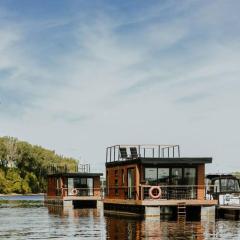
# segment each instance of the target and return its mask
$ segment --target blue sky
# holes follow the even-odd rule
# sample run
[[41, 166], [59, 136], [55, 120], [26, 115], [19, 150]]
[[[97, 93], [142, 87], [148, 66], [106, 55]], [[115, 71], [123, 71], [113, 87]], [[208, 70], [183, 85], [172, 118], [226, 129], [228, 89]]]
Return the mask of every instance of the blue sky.
[[76, 1], [72, 0], [30, 1], [12, 1], [2, 0], [0, 6], [0, 135], [9, 135], [56, 150], [60, 154], [79, 158], [83, 161], [91, 163], [96, 170], [104, 170], [105, 146], [123, 143], [168, 143], [181, 144], [183, 156], [213, 156], [213, 163], [207, 167], [208, 172], [240, 170], [239, 159], [240, 130], [239, 126], [240, 118], [239, 108], [240, 98], [240, 28], [239, 1], [120, 1]]

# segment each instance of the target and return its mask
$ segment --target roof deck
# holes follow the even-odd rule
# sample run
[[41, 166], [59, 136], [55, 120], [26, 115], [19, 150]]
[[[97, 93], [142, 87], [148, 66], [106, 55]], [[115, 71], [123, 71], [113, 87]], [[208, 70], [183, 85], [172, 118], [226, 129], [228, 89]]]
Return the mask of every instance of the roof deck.
[[117, 145], [111, 146], [106, 148], [106, 165], [119, 164], [125, 164], [129, 163], [138, 162], [145, 164], [154, 164], [156, 163], [167, 164], [171, 163], [176, 164], [203, 164], [212, 162], [212, 158], [206, 157], [181, 157], [180, 150], [180, 145], [165, 145], [161, 144], [157, 145], [151, 144], [146, 144], [144, 145]]
[[179, 158], [180, 156], [180, 146], [178, 145], [154, 145], [147, 144], [143, 145], [116, 145], [108, 147], [107, 146], [106, 153], [106, 162], [122, 161], [131, 159], [142, 158], [175, 158], [175, 157]]

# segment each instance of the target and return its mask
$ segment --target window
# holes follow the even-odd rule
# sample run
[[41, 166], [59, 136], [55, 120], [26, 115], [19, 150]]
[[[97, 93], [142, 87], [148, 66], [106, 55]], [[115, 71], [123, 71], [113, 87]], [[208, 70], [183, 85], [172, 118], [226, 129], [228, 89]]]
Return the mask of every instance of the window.
[[87, 184], [88, 190], [88, 194], [92, 196], [93, 194], [93, 178], [87, 178]]
[[155, 185], [194, 185], [198, 184], [196, 179], [197, 173], [196, 168], [193, 167], [189, 168], [176, 167], [172, 168], [168, 168], [166, 167], [162, 168], [146, 167], [145, 170], [145, 178], [146, 184]]
[[227, 179], [221, 179], [221, 192], [238, 192], [239, 190], [239, 185], [237, 180], [235, 179], [228, 178], [230, 179], [225, 178]]
[[240, 191], [239, 185], [239, 181], [237, 180], [235, 180], [235, 191], [238, 192]]
[[145, 176], [146, 184], [155, 185], [157, 185], [157, 168], [145, 168]]
[[218, 179], [214, 181], [214, 192], [220, 192], [220, 183], [219, 179]]
[[169, 168], [158, 168], [158, 183], [162, 185], [169, 185]]
[[221, 192], [227, 192], [228, 190], [227, 184], [228, 180], [229, 179], [221, 179]]
[[68, 195], [72, 195], [72, 193], [71, 193], [74, 187], [74, 185], [73, 178], [68, 178]]
[[175, 185], [181, 185], [182, 183], [182, 168], [172, 168], [172, 184]]
[[196, 168], [184, 168], [184, 175], [183, 184], [186, 185], [196, 185]]

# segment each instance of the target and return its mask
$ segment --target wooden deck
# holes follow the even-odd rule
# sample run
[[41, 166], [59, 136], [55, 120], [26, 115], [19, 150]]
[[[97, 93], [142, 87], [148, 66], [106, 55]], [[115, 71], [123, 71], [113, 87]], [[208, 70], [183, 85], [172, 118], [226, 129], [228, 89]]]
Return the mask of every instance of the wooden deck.
[[221, 205], [217, 208], [219, 209], [230, 210], [236, 210], [240, 211], [240, 205], [235, 205], [237, 206], [233, 205]]
[[64, 198], [63, 196], [63, 201], [70, 201], [74, 200], [85, 201], [90, 200], [94, 200], [98, 201], [103, 199], [102, 198], [98, 196], [65, 196]]
[[165, 199], [157, 200], [143, 200], [119, 199], [105, 199], [104, 198], [103, 203], [110, 204], [117, 204], [128, 205], [147, 206], [176, 206], [180, 203], [184, 202], [189, 206], [216, 206], [217, 204], [217, 200], [183, 200], [185, 199], [179, 200], [163, 200]]

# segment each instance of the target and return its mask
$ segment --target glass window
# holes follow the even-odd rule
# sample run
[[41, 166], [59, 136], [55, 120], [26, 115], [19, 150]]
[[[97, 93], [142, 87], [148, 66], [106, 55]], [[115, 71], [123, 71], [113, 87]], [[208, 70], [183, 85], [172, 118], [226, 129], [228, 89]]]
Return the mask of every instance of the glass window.
[[229, 179], [221, 179], [221, 192], [227, 192], [228, 190], [227, 184], [228, 180]]
[[172, 184], [175, 185], [181, 185], [182, 183], [182, 168], [172, 168]]
[[73, 178], [68, 178], [68, 195], [72, 195], [72, 191], [74, 187]]
[[158, 168], [158, 183], [162, 185], [169, 185], [169, 168]]
[[239, 185], [239, 181], [237, 180], [235, 180], [235, 191], [238, 192], [240, 191]]
[[87, 178], [87, 182], [88, 192], [89, 195], [93, 195], [93, 178]]
[[235, 180], [233, 179], [228, 179], [228, 189], [226, 189], [230, 192], [235, 191]]
[[196, 169], [194, 168], [184, 168], [184, 175], [183, 184], [186, 185], [196, 185]]
[[239, 190], [239, 184], [237, 180], [235, 179], [228, 178], [230, 179], [225, 178], [227, 179], [221, 179], [221, 192], [238, 192]]
[[145, 178], [146, 184], [155, 185], [157, 185], [157, 168], [145, 168]]
[[214, 192], [220, 192], [220, 181], [218, 179], [214, 181]]

